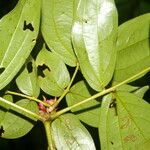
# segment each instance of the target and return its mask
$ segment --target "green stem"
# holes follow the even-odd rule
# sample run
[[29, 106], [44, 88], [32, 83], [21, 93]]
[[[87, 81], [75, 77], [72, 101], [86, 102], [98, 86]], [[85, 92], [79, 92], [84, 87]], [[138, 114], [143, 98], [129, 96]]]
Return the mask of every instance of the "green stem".
[[45, 129], [47, 139], [48, 143], [49, 150], [56, 150], [53, 142], [51, 130], [51, 122], [50, 121], [46, 121], [44, 122], [43, 122]]
[[77, 63], [77, 65], [73, 75], [70, 82], [68, 86], [58, 100], [53, 104], [53, 108], [56, 108], [61, 101], [69, 91], [72, 84], [74, 80], [79, 69], [79, 63]]
[[35, 102], [41, 103], [45, 106], [49, 107], [49, 104], [46, 103], [34, 97], [33, 97], [19, 93], [11, 91], [7, 91], [6, 94], [9, 94], [18, 96], [26, 98], [30, 100], [37, 101]]
[[35, 113], [33, 113], [33, 112], [28, 110], [13, 103], [0, 97], [0, 101], [12, 107], [11, 108], [11, 109], [22, 114], [22, 112], [28, 117], [35, 118], [41, 121], [46, 120], [44, 118], [39, 115]]
[[147, 72], [150, 71], [150, 67], [148, 67], [148, 68], [133, 76], [114, 86], [108, 89], [103, 90], [103, 91], [92, 96], [78, 103], [66, 108], [59, 111], [50, 117], [53, 119], [54, 119], [63, 114], [69, 111], [74, 108], [84, 104], [90, 101], [106, 94], [114, 91], [119, 87], [122, 85], [127, 83], [138, 77]]

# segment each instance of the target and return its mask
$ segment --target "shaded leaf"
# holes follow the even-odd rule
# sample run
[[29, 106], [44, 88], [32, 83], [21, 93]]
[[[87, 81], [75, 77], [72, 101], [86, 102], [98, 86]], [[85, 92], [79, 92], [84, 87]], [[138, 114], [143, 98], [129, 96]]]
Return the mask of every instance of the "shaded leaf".
[[1, 45], [0, 56], [0, 90], [6, 86], [14, 77], [22, 66], [29, 55], [34, 45], [35, 45], [36, 39], [38, 32], [40, 16], [40, 0], [31, 0], [33, 1], [20, 0], [15, 8], [8, 14], [3, 17], [0, 21], [0, 41]]
[[[72, 110], [72, 111], [79, 119], [87, 124], [92, 126], [94, 127], [98, 127], [100, 111], [99, 110], [100, 104], [101, 103], [94, 99], [85, 104], [80, 106], [73, 109]], [[87, 98], [91, 97], [95, 92], [88, 86], [86, 82], [82, 81], [81, 81], [77, 83], [71, 88], [69, 93], [67, 94], [66, 98], [68, 106], [71, 106], [86, 99]]]
[[117, 13], [115, 5], [113, 0], [80, 0], [76, 14], [76, 17], [72, 31], [72, 35], [73, 45], [75, 49], [75, 52], [79, 61], [80, 67], [81, 67], [81, 71], [89, 84], [94, 90], [101, 91], [110, 81], [112, 77], [114, 71], [116, 56], [115, 43], [116, 39], [117, 23]]
[[74, 14], [74, 10], [77, 2], [79, 1], [77, 0], [43, 0], [42, 9], [42, 21], [41, 25], [43, 36], [46, 42], [51, 50], [56, 52], [65, 62], [66, 63], [71, 66], [75, 66], [77, 61], [76, 62], [76, 58], [74, 54], [71, 42], [71, 31]]
[[150, 132], [149, 128], [150, 122], [150, 105], [142, 99], [137, 97], [136, 95], [126, 92], [118, 92], [114, 95], [116, 99], [116, 107], [111, 107], [112, 105], [112, 101], [114, 101], [110, 96], [106, 96], [103, 100], [101, 108], [101, 114], [100, 118], [99, 131], [102, 149], [106, 149], [108, 150], [113, 149], [126, 150], [131, 149], [135, 150], [137, 149], [139, 145], [143, 145], [143, 143], [146, 143], [150, 138]]
[[36, 97], [38, 97], [40, 90], [40, 88], [38, 84], [37, 74], [37, 70], [34, 60], [30, 57], [28, 61], [26, 63], [24, 67], [22, 72], [19, 75], [16, 80], [16, 83], [21, 92], [25, 93], [24, 94]]
[[54, 52], [49, 52], [51, 51], [46, 50], [46, 48], [43, 48], [38, 55], [36, 61], [37, 66], [40, 66], [42, 70], [42, 74], [39, 77], [39, 84], [42, 90], [47, 93], [53, 96], [59, 96], [63, 93], [65, 88], [66, 88], [70, 81], [70, 76], [68, 71], [64, 63]]
[[64, 149], [67, 150], [81, 150], [86, 149], [93, 150], [97, 149], [95, 148], [93, 140], [91, 136], [87, 130], [73, 114], [66, 114], [61, 116], [52, 122], [52, 132], [55, 144], [57, 149], [60, 150]]
[[[10, 109], [5, 115], [3, 119], [0, 123], [0, 126], [2, 126], [4, 130], [4, 132], [1, 137], [3, 138], [10, 139], [18, 138], [23, 136], [29, 132], [32, 128], [33, 127], [35, 122], [33, 122], [37, 120], [33, 118], [32, 117], [32, 121], [31, 119], [24, 116], [23, 117], [23, 112], [17, 113], [12, 110], [11, 111], [11, 107]], [[38, 108], [36, 103], [32, 101], [26, 99], [22, 99], [24, 100], [21, 100], [15, 103], [18, 105], [31, 111], [36, 113], [38, 112]]]
[[[127, 22], [126, 22], [119, 27], [117, 45], [117, 51], [118, 49], [116, 66], [115, 70], [114, 77], [114, 79], [112, 80], [120, 82], [136, 74], [150, 66], [150, 47], [149, 38], [150, 14], [145, 14], [145, 15], [135, 18]], [[136, 80], [137, 78], [133, 79]]]

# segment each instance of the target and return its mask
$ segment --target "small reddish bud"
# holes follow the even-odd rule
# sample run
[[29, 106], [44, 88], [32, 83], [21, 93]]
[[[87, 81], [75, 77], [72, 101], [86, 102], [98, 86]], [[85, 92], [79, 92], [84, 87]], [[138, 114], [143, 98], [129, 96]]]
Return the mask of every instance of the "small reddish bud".
[[41, 103], [38, 104], [39, 110], [40, 110], [44, 112], [46, 112], [46, 107]]
[[47, 99], [46, 102], [47, 103], [51, 105], [52, 105], [57, 101], [54, 99]]
[[45, 106], [41, 103], [38, 104], [39, 110], [41, 113], [51, 113], [54, 109], [55, 108], [51, 107], [56, 101], [58, 99], [54, 98], [56, 99], [46, 99], [44, 96], [43, 98], [45, 103], [49, 104], [50, 107], [47, 107]]

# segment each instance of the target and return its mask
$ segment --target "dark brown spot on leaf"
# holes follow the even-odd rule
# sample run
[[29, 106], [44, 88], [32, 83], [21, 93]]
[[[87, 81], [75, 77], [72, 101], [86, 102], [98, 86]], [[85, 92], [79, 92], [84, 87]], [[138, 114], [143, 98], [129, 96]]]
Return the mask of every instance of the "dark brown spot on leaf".
[[115, 99], [112, 99], [114, 100], [110, 103], [109, 108], [114, 108], [115, 110], [116, 117], [118, 115], [117, 108], [117, 104]]
[[114, 100], [110, 103], [109, 108], [115, 108], [116, 106], [116, 101]]
[[113, 145], [114, 143], [111, 141], [110, 143]]
[[36, 42], [36, 39], [32, 39], [32, 42]]

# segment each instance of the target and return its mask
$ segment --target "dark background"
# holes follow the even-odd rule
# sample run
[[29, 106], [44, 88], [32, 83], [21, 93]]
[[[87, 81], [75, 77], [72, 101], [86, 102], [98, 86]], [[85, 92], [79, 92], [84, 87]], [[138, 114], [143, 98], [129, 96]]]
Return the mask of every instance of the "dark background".
[[[33, 128], [31, 132], [30, 132], [25, 136], [21, 138], [13, 140], [8, 140], [0, 138], [0, 150], [47, 150], [47, 146], [44, 130], [41, 124], [40, 123], [36, 123], [38, 124]], [[117, 7], [119, 16], [119, 24], [120, 24], [130, 19], [145, 13], [150, 12], [150, 0], [115, 0], [116, 2]], [[14, 8], [18, 1], [19, 0], [0, 0], [0, 18], [1, 18], [10, 11]], [[97, 149], [100, 149], [98, 133], [96, 128], [91, 128], [93, 127], [86, 126], [88, 130], [92, 133], [93, 138], [97, 146]], [[148, 95], [148, 91], [145, 97], [145, 99]], [[146, 78], [148, 77], [149, 79], [149, 75], [147, 75]], [[148, 83], [150, 80], [147, 80]], [[139, 81], [140, 83], [142, 82], [140, 81]]]

